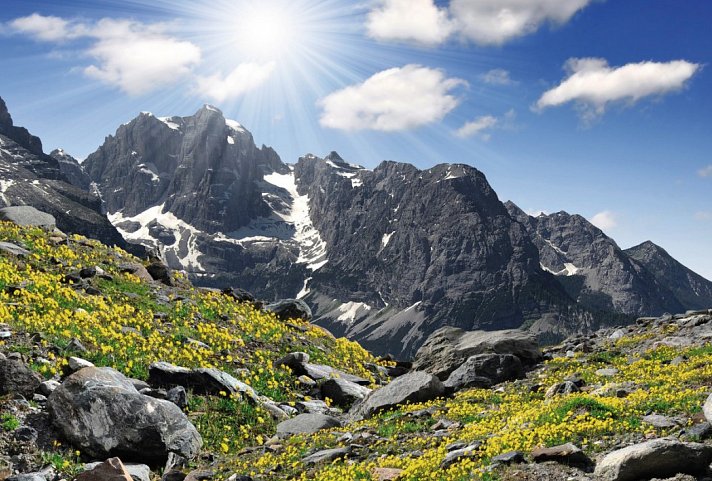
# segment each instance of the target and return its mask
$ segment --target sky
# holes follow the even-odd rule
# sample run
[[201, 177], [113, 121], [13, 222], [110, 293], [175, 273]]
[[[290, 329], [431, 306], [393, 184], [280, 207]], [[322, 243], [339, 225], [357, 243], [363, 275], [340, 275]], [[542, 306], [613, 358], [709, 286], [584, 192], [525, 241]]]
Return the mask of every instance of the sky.
[[712, 83], [709, 65], [712, 54], [712, 3], [707, 0], [391, 0], [67, 0], [62, 1], [0, 0], [0, 92], [16, 122], [42, 138], [47, 151], [59, 146], [82, 160], [121, 125], [145, 110], [160, 116], [190, 115], [208, 102], [252, 131], [257, 143], [273, 146], [287, 163], [307, 153], [323, 155], [335, 149], [348, 161], [372, 168], [384, 160], [406, 161], [424, 169], [440, 163], [467, 163], [483, 171], [502, 200], [512, 200], [529, 213], [566, 211], [583, 215], [626, 248], [651, 239], [693, 270], [712, 280]]

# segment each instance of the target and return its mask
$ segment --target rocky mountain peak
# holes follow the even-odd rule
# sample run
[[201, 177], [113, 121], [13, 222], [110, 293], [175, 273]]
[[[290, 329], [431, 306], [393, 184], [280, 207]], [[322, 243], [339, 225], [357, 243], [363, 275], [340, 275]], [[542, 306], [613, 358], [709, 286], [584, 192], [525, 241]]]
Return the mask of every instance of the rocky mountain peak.
[[79, 161], [67, 153], [63, 149], [59, 148], [52, 151], [49, 155], [59, 162], [59, 168], [61, 173], [69, 183], [86, 191], [91, 191], [91, 181], [89, 177], [80, 165]]
[[9, 112], [5, 102], [0, 96], [0, 135], [4, 135], [12, 140], [33, 154], [42, 156], [43, 152], [42, 142], [38, 137], [31, 135], [26, 128], [14, 126], [13, 120]]

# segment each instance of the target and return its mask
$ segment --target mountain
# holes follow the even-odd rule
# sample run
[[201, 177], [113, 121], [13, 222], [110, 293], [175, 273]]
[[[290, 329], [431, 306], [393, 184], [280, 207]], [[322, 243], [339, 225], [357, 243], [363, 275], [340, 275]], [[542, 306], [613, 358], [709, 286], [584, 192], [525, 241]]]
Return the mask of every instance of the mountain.
[[[671, 279], [654, 275], [645, 265], [618, 247], [615, 241], [607, 236], [583, 217], [562, 212], [534, 217], [527, 215], [510, 201], [507, 206], [511, 215], [527, 228], [532, 241], [539, 250], [541, 268], [556, 275], [569, 294], [580, 305], [597, 312], [618, 312], [636, 316], [659, 315], [665, 312], [679, 312], [695, 307], [678, 298], [673, 291]], [[712, 283], [706, 281], [707, 285], [712, 287]]]
[[48, 155], [58, 161], [60, 173], [69, 183], [83, 190], [88, 191], [92, 190], [91, 180], [82, 167], [78, 160], [68, 154], [62, 149], [55, 149]]
[[70, 179], [63, 172], [63, 162], [43, 153], [42, 143], [39, 138], [30, 134], [25, 128], [14, 126], [12, 118], [4, 101], [0, 98], [0, 206], [21, 205], [30, 205], [53, 215], [56, 219], [58, 228], [66, 232], [78, 233], [98, 239], [110, 245], [115, 245], [126, 248], [130, 247], [101, 211], [101, 200], [97, 194], [70, 183]]
[[672, 257], [662, 248], [652, 242], [648, 241], [626, 250], [625, 253], [642, 265], [651, 273], [659, 283], [668, 285], [675, 296], [686, 309], [702, 309], [712, 304], [712, 284], [706, 279], [690, 270]]
[[313, 307], [315, 323], [356, 340], [374, 352], [411, 357], [428, 335], [444, 325], [485, 330], [525, 327], [552, 341], [573, 333], [584, 333], [606, 324], [629, 321], [635, 316], [677, 312], [698, 306], [682, 293], [696, 288], [702, 292], [712, 285], [700, 277], [696, 286], [676, 288], [647, 264], [629, 253], [580, 216], [561, 213], [533, 218], [511, 203], [502, 203], [482, 172], [466, 164], [444, 164], [422, 171], [409, 164], [385, 161], [372, 170], [347, 162], [334, 151], [322, 158], [309, 153], [292, 165], [285, 164], [271, 147], [257, 147], [251, 134], [237, 122], [225, 118], [217, 108], [207, 105], [191, 116], [160, 118], [146, 112], [119, 128], [81, 165], [101, 193], [108, 216], [127, 240], [157, 249], [171, 268], [185, 270], [197, 284], [214, 287], [239, 286], [266, 300], [299, 297]]

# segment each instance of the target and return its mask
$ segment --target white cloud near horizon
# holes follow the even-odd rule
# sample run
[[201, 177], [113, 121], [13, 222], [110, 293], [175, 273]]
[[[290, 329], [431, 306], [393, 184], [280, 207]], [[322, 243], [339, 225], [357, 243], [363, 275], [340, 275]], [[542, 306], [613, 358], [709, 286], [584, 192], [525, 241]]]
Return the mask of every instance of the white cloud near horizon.
[[498, 124], [498, 119], [491, 115], [487, 115], [479, 117], [472, 121], [466, 123], [456, 131], [456, 135], [461, 138], [468, 138], [476, 135], [485, 141], [490, 139], [491, 135], [488, 131]]
[[711, 164], [702, 168], [698, 171], [698, 175], [703, 178], [712, 177], [712, 164]]
[[447, 10], [439, 8], [430, 0], [383, 0], [378, 7], [374, 8], [367, 16], [366, 27], [369, 36], [380, 41], [395, 41], [412, 42], [427, 45], [436, 45], [445, 41], [453, 33], [453, 23], [448, 17]]
[[388, 132], [408, 130], [441, 120], [459, 104], [459, 100], [452, 91], [459, 86], [466, 85], [465, 81], [455, 78], [448, 78], [444, 71], [411, 64], [398, 68], [393, 68], [379, 72], [359, 84], [352, 85], [332, 93], [319, 101], [322, 110], [320, 122], [323, 127], [350, 131], [361, 130], [372, 130]]
[[197, 77], [197, 91], [202, 94], [218, 102], [222, 102], [226, 100], [236, 98], [246, 93], [259, 87], [270, 78], [276, 67], [276, 62], [270, 62], [262, 64], [258, 63], [249, 62], [241, 64], [224, 77], [218, 74], [205, 77], [201, 76]]
[[37, 13], [34, 13], [28, 16], [18, 18], [8, 22], [9, 28], [13, 31], [27, 35], [39, 41], [52, 42], [62, 42], [73, 39], [78, 38], [87, 34], [87, 30], [86, 26], [80, 23], [72, 22], [56, 16], [44, 16]]
[[602, 116], [610, 103], [623, 102], [633, 104], [646, 97], [659, 96], [682, 89], [690, 78], [700, 69], [701, 65], [682, 60], [663, 62], [648, 61], [628, 64], [618, 67], [611, 67], [604, 58], [571, 58], [565, 65], [568, 75], [559, 85], [545, 92], [535, 104], [535, 111], [560, 106], [574, 101], [583, 121], [592, 121]]
[[578, 12], [595, 0], [451, 0], [448, 8], [439, 8], [433, 0], [380, 0], [367, 17], [366, 29], [369, 36], [380, 41], [392, 41], [411, 42], [428, 45], [437, 45], [443, 43], [453, 36], [458, 36], [481, 45], [501, 45], [513, 39], [536, 32], [545, 22], [557, 25], [566, 23]]
[[603, 231], [611, 230], [618, 226], [618, 218], [617, 214], [611, 211], [603, 211], [596, 214], [589, 220], [593, 225], [597, 227]]

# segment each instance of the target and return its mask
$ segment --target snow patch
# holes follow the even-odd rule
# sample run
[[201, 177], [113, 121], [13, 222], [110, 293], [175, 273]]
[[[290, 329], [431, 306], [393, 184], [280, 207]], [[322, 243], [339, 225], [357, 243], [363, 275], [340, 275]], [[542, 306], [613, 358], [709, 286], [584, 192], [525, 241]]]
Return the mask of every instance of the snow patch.
[[305, 279], [303, 287], [301, 291], [297, 294], [296, 299], [301, 299], [310, 293], [310, 289], [308, 288], [308, 284], [312, 279], [312, 277], [310, 277]]
[[173, 130], [180, 131], [180, 125], [172, 120], [172, 117], [160, 117], [159, 120], [169, 127], [169, 128]]
[[13, 180], [8, 180], [0, 179], [0, 197], [4, 203], [6, 205], [10, 205], [10, 203], [7, 198], [5, 194], [8, 188], [10, 188], [16, 182]]
[[388, 244], [389, 243], [391, 238], [395, 232], [394, 230], [393, 232], [387, 233], [383, 235], [381, 245], [382, 243], [382, 248], [385, 248]]
[[344, 321], [348, 321], [352, 324], [359, 316], [359, 311], [371, 311], [372, 307], [367, 304], [358, 302], [353, 302], [353, 301], [341, 305], [338, 309], [341, 313], [337, 318], [337, 320]]
[[240, 123], [234, 120], [228, 119], [226, 119], [225, 122], [228, 127], [235, 131], [242, 133], [246, 133], [247, 131]]
[[227, 139], [228, 144], [234, 145], [235, 144], [235, 140], [230, 136], [228, 136]]

